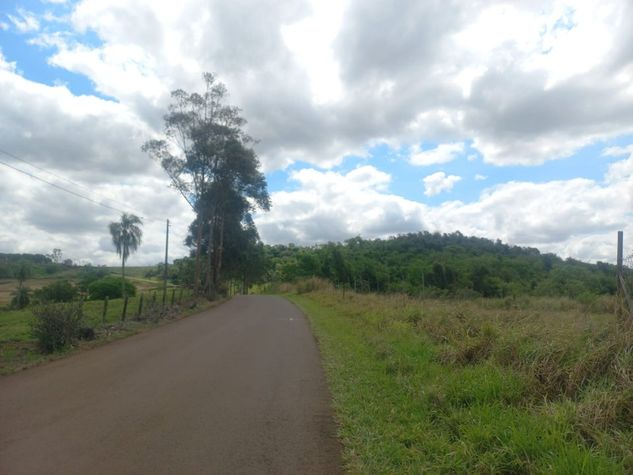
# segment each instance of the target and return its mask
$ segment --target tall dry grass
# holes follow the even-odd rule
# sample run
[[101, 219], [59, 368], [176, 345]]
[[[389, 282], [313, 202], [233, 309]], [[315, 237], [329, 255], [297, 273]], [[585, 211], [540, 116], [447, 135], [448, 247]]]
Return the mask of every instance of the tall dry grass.
[[[589, 452], [617, 461], [628, 473], [633, 473], [633, 325], [618, 320], [615, 315], [615, 302], [609, 297], [574, 300], [563, 298], [538, 298], [451, 300], [421, 300], [402, 295], [357, 294], [329, 288], [321, 282], [297, 284], [295, 291], [307, 292], [305, 297], [334, 312], [351, 325], [374, 359], [383, 362], [386, 375], [402, 386], [404, 393], [420, 385], [424, 387], [423, 410], [432, 413], [433, 422], [465, 437], [456, 427], [463, 427], [460, 411], [480, 411], [487, 407], [501, 407], [497, 410], [530, 415], [530, 421], [543, 420], [544, 427], [555, 427], [570, 438], [566, 443], [580, 440], [578, 464]], [[438, 373], [427, 381], [421, 364], [438, 365]], [[541, 465], [515, 453], [515, 462], [522, 460], [536, 471], [541, 471]], [[431, 355], [427, 363], [415, 354]], [[504, 427], [502, 419], [489, 424]], [[491, 452], [510, 448], [496, 447]], [[512, 469], [523, 471], [518, 464]], [[508, 420], [508, 428], [516, 423]]]

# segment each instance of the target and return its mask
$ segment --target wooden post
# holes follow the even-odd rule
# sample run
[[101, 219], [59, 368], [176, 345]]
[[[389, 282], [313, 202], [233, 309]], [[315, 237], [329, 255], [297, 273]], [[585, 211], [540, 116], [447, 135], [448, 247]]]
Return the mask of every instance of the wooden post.
[[179, 292], [178, 303], [181, 304], [182, 300], [183, 292], [183, 288], [181, 287]]
[[106, 316], [108, 305], [108, 296], [106, 296], [104, 300], [104, 303], [102, 313], [102, 324], [105, 324]]
[[125, 321], [127, 308], [128, 304], [128, 297], [127, 294], [124, 300], [123, 308], [121, 317], [121, 321]]
[[140, 317], [142, 313], [143, 305], [144, 295], [142, 292], [139, 299], [139, 304], [137, 313], [137, 317]]
[[174, 306], [175, 300], [176, 289], [174, 288], [172, 289], [171, 302], [171, 306]]

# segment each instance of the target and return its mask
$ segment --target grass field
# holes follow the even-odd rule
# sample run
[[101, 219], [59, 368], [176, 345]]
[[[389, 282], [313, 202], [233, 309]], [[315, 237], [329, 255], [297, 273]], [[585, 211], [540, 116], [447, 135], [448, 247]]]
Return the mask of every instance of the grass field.
[[[25, 281], [24, 286], [33, 291], [41, 288], [52, 283], [57, 280], [68, 280], [75, 284], [78, 282], [81, 268], [75, 267], [57, 273], [46, 277], [31, 278]], [[145, 273], [149, 270], [154, 268], [154, 266], [140, 266], [126, 268], [126, 278], [133, 282], [137, 289], [142, 292], [161, 287], [162, 283], [160, 279], [153, 279], [145, 278]], [[18, 281], [14, 279], [0, 279], [0, 308], [4, 306], [8, 306], [11, 300], [12, 294], [16, 289], [18, 285]], [[107, 269], [111, 275], [121, 275], [121, 267], [108, 267]]]
[[290, 296], [307, 313], [320, 346], [344, 445], [344, 460], [350, 473], [529, 473], [592, 474], [633, 473], [633, 332], [619, 325], [613, 316], [610, 299], [581, 303], [565, 299], [538, 299], [458, 301], [416, 301], [403, 296], [379, 296], [319, 290]]
[[[0, 374], [7, 374], [36, 362], [50, 358], [39, 353], [36, 342], [31, 335], [31, 323], [34, 318], [30, 308], [20, 310], [0, 311]], [[126, 324], [121, 326], [121, 319], [123, 307], [123, 299], [114, 299], [108, 302], [105, 317], [103, 313], [104, 301], [86, 301], [83, 306], [85, 316], [84, 325], [95, 328], [98, 339], [118, 338], [139, 331], [148, 325], [147, 321], [139, 322], [135, 321], [138, 313], [141, 294], [144, 300], [143, 307], [145, 312], [151, 306], [162, 306], [162, 293], [151, 291], [143, 292], [139, 290], [136, 297], [129, 298], [126, 314]], [[171, 288], [167, 293], [166, 305], [171, 305], [172, 291], [176, 305], [180, 299], [184, 302], [191, 298], [191, 290], [184, 290], [181, 296], [180, 290]]]

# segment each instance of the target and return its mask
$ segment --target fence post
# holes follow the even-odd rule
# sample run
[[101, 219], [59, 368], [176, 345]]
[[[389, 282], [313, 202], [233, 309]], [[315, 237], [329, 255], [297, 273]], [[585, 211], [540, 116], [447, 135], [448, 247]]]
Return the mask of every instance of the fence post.
[[181, 286], [179, 293], [178, 303], [180, 304], [182, 303], [183, 289]]
[[108, 305], [108, 296], [106, 296], [104, 300], [103, 308], [102, 313], [102, 325], [104, 325], [105, 324], [106, 316]]
[[145, 294], [141, 293], [139, 301], [139, 304], [137, 313], [137, 317], [140, 317], [142, 313], [143, 305], [144, 295]]
[[174, 306], [175, 300], [176, 289], [174, 288], [172, 289], [171, 302], [171, 306]]
[[127, 308], [128, 304], [128, 296], [126, 296], [124, 300], [123, 308], [121, 317], [121, 321], [125, 321]]

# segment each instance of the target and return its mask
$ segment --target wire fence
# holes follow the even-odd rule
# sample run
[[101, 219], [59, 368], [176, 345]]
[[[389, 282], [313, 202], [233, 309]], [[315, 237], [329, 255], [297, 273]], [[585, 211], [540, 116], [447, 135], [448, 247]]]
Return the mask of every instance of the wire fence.
[[188, 304], [194, 296], [191, 289], [183, 287], [169, 287], [164, 295], [162, 290], [152, 290], [141, 292], [126, 299], [120, 298], [116, 299], [94, 300], [85, 301], [83, 307], [85, 318], [85, 323], [93, 327], [112, 325], [127, 321], [142, 320], [156, 320], [175, 310], [179, 310], [183, 306]]

